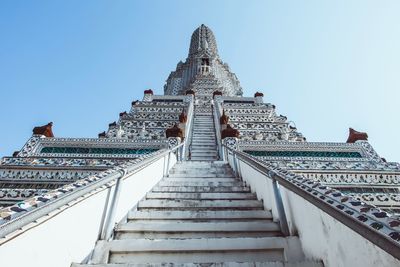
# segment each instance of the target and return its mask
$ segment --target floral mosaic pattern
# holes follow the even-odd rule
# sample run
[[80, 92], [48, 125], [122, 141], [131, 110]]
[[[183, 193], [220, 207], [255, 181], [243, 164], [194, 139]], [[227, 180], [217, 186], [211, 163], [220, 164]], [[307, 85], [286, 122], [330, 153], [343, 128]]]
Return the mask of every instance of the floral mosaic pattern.
[[2, 188], [4, 189], [0, 189], [0, 200], [14, 200], [12, 201], [18, 200], [22, 200], [30, 197], [44, 194], [48, 192], [50, 190], [46, 189], [30, 189], [6, 188]]
[[97, 173], [101, 170], [96, 171], [76, 170], [49, 170], [27, 169], [29, 170], [23, 169], [0, 169], [0, 181], [5, 180], [17, 182], [18, 181], [29, 181], [33, 182], [42, 181], [73, 181], [85, 178], [86, 177]]
[[254, 151], [248, 150], [250, 151], [242, 151], [244, 152], [254, 156], [263, 157], [316, 157], [339, 158], [360, 158], [362, 157], [360, 153], [351, 151], [347, 152], [325, 151], [270, 151], [265, 151], [257, 150], [259, 151]]
[[94, 147], [90, 148], [82, 147], [64, 147], [53, 146], [51, 147], [43, 147], [40, 151], [40, 153], [61, 154], [101, 154], [124, 155], [142, 155], [155, 152], [159, 149], [145, 148], [139, 148], [135, 149], [131, 148], [112, 148]]
[[[300, 172], [304, 176], [310, 179], [321, 182], [325, 184], [330, 184], [331, 186], [347, 184], [350, 186], [359, 185], [363, 184], [371, 186], [390, 185], [400, 185], [400, 172], [389, 172], [385, 171], [381, 173], [370, 172], [369, 173], [367, 169], [362, 172], [351, 173], [343, 171], [343, 172], [323, 172], [311, 173], [303, 170]], [[276, 164], [272, 163], [272, 165], [277, 166]]]
[[89, 167], [94, 168], [92, 167], [106, 168], [118, 165], [126, 161], [128, 159], [116, 159], [94, 158], [89, 159], [85, 158], [56, 158], [54, 157], [50, 158], [26, 157], [22, 158], [16, 157], [5, 157], [0, 160], [0, 167], [20, 166], [39, 167], [61, 167], [66, 168]]

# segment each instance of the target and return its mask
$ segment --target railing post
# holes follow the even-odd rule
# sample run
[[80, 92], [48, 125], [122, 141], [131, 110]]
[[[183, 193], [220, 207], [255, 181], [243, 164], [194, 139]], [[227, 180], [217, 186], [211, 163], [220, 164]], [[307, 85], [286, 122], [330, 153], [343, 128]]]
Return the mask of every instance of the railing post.
[[164, 178], [167, 174], [166, 167], [166, 158], [164, 155], [163, 160], [163, 176]]
[[169, 175], [169, 168], [170, 164], [171, 150], [168, 154], [167, 163], [166, 173], [166, 177], [170, 176]]
[[102, 240], [106, 240], [110, 237], [113, 230], [113, 225], [112, 225], [116, 212], [116, 208], [117, 208], [120, 191], [122, 178], [126, 175], [126, 171], [122, 169], [118, 171], [122, 172], [121, 173], [116, 182], [114, 192], [112, 197], [108, 214], [101, 237]]
[[108, 209], [110, 194], [111, 196], [111, 186], [109, 186], [107, 192], [107, 194], [103, 211], [100, 223], [99, 232], [98, 231], [98, 236], [97, 240], [100, 240], [104, 231], [104, 224], [106, 217]]
[[239, 158], [240, 157], [236, 156], [236, 161], [238, 172], [238, 178], [242, 178], [241, 166], [240, 165]]
[[184, 161], [184, 146], [183, 146], [179, 148], [180, 152], [180, 157], [179, 161]]
[[285, 211], [283, 203], [281, 194], [277, 180], [275, 178], [276, 174], [275, 173], [271, 171], [269, 174], [272, 180], [273, 190], [276, 204], [278, 212], [279, 219], [282, 233], [286, 236], [290, 236], [290, 231], [289, 229]]
[[238, 179], [239, 177], [238, 168], [237, 161], [237, 157], [235, 153], [232, 153], [232, 157], [234, 168], [235, 175]]

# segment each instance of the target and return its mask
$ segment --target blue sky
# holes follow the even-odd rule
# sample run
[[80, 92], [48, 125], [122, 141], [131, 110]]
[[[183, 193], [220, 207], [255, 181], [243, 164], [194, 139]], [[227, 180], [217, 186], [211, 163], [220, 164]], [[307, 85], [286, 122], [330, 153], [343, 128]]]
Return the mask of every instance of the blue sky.
[[97, 137], [98, 133], [106, 130], [109, 123], [118, 119], [118, 113], [130, 109], [130, 101], [142, 98], [144, 89], [153, 88], [157, 94], [162, 94], [164, 82], [178, 61], [186, 59], [191, 33], [202, 23], [208, 25], [216, 35], [220, 56], [237, 75], [247, 96], [259, 91], [264, 92], [264, 100], [275, 104], [279, 113], [287, 116], [310, 141], [346, 142], [349, 127], [368, 132], [370, 142], [381, 156], [391, 161], [400, 161], [399, 121], [400, 55], [400, 1], [173, 1], [87, 1], [0, 1], [0, 156], [6, 156], [21, 148], [30, 136], [33, 127], [54, 121], [54, 134], [59, 137]]

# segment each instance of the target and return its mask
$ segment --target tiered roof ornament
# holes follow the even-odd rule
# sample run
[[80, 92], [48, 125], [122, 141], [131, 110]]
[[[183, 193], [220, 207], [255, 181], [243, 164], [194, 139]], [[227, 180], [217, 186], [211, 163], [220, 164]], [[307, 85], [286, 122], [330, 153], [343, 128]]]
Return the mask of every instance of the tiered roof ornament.
[[[164, 93], [167, 95], [181, 95], [189, 89], [196, 91], [196, 85], [192, 83], [201, 76], [206, 76], [216, 82], [215, 88], [221, 88], [223, 95], [232, 96], [242, 96], [242, 89], [236, 75], [230, 71], [229, 66], [219, 58], [216, 40], [214, 35], [210, 28], [209, 28], [203, 24], [193, 32], [191, 39], [188, 57], [185, 62], [179, 62], [175, 71], [171, 72], [164, 87]], [[206, 83], [211, 81], [201, 81], [202, 84]]]

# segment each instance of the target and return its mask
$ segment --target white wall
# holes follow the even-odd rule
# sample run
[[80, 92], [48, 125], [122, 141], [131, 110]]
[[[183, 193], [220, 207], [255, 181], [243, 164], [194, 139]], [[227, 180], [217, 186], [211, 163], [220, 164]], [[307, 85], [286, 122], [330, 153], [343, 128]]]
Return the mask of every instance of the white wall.
[[[335, 219], [320, 209], [298, 195], [283, 187], [280, 187], [281, 192], [288, 223], [292, 233], [297, 233], [301, 241], [304, 252], [307, 258], [323, 260], [326, 267], [378, 267], [389, 267], [400, 266], [400, 262], [392, 256], [363, 237], [359, 234]], [[239, 164], [241, 171], [243, 180], [251, 187], [252, 191], [256, 193], [258, 198], [262, 199], [265, 209], [271, 210], [275, 221], [279, 220], [276, 208], [272, 185], [272, 180], [255, 170], [243, 161]]]
[[[9, 267], [69, 267], [72, 262], [81, 262], [90, 252], [94, 247], [97, 237], [107, 192], [104, 188], [99, 190], [72, 206], [67, 208], [53, 217], [35, 227], [30, 229], [13, 239], [3, 244], [0, 248], [0, 266]], [[122, 182], [122, 186], [116, 214], [116, 222], [122, 219], [127, 213], [163, 176], [163, 169], [164, 159], [162, 158], [146, 168], [130, 176]], [[174, 157], [171, 157], [171, 167], [175, 162]]]

